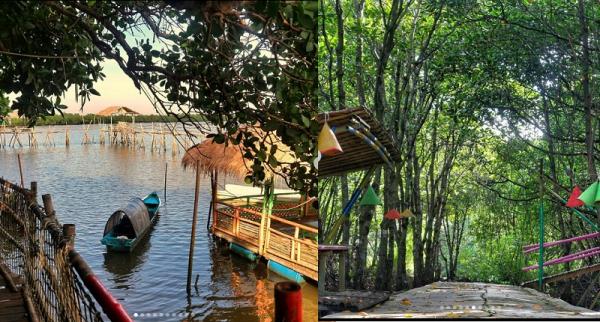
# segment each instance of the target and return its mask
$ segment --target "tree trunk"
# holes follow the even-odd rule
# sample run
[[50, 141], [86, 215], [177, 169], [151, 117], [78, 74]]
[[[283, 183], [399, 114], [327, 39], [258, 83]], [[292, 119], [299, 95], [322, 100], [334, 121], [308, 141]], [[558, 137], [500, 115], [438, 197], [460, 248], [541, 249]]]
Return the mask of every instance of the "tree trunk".
[[382, 47], [379, 49], [377, 63], [375, 87], [375, 113], [378, 120], [382, 121], [384, 112], [387, 106], [386, 100], [385, 77], [385, 72], [389, 58], [395, 45], [394, 38], [395, 40], [395, 34], [399, 24], [401, 14], [404, 10], [400, 0], [392, 0], [391, 9], [388, 19], [384, 19], [385, 23], [385, 28]]
[[578, 0], [578, 13], [581, 31], [581, 35], [582, 53], [581, 57], [582, 61], [582, 76], [583, 100], [585, 112], [585, 131], [588, 172], [592, 181], [598, 180], [598, 174], [595, 166], [594, 153], [594, 137], [595, 133], [594, 126], [594, 119], [592, 98], [590, 88], [590, 68], [589, 45], [589, 28], [585, 11], [585, 5], [583, 0]]
[[369, 236], [371, 222], [375, 212], [375, 206], [364, 206], [360, 208], [359, 224], [359, 241], [357, 246], [356, 261], [356, 267], [354, 275], [353, 288], [359, 290], [366, 289], [366, 279], [365, 279], [367, 263], [368, 235]]
[[355, 0], [353, 1], [355, 12], [355, 16], [357, 32], [356, 49], [355, 57], [356, 83], [356, 88], [358, 100], [361, 107], [365, 107], [366, 105], [363, 72], [363, 67], [362, 58], [363, 52], [362, 25], [362, 21], [364, 13], [365, 0]]

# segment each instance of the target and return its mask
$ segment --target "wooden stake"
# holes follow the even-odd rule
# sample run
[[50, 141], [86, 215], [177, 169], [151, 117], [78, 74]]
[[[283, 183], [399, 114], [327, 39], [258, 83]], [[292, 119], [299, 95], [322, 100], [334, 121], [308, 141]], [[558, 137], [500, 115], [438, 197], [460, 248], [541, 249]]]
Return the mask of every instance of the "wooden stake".
[[76, 228], [75, 224], [64, 224], [62, 228], [63, 228], [63, 237], [65, 241], [65, 244], [72, 249], [74, 247], [76, 232]]
[[48, 216], [53, 217], [55, 216], [55, 212], [52, 199], [50, 194], [44, 194], [43, 196], [42, 194], [42, 199], [45, 211]]
[[216, 223], [216, 211], [217, 193], [218, 177], [218, 173], [215, 169], [211, 174], [211, 204], [210, 204], [208, 216], [207, 221], [207, 231], [210, 231], [211, 217], [215, 217], [214, 223]]
[[196, 223], [197, 219], [198, 207], [199, 192], [200, 184], [200, 162], [199, 159], [196, 163], [196, 177], [195, 188], [194, 205], [192, 226], [190, 244], [189, 251], [188, 266], [187, 283], [186, 290], [189, 296], [191, 292], [191, 286], [192, 272], [193, 260], [195, 241]]
[[167, 179], [168, 163], [165, 163], [165, 167], [164, 184], [164, 193], [163, 193], [165, 201], [166, 201], [166, 193]]
[[21, 157], [20, 152], [18, 155], [17, 153], [18, 161], [18, 162], [20, 174], [21, 187], [25, 188], [24, 184], [24, 180], [22, 166]]

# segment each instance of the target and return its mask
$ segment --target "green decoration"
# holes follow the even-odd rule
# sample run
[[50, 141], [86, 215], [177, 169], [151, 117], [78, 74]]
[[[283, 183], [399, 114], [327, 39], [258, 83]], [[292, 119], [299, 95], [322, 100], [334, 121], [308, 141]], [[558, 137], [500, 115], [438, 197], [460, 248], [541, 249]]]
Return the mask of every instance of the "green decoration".
[[372, 186], [369, 186], [362, 198], [360, 204], [362, 206], [366, 206], [373, 205], [373, 206], [377, 205], [381, 205], [381, 202], [377, 195], [373, 189]]
[[597, 180], [596, 182], [587, 188], [578, 198], [578, 199], [582, 201], [588, 206], [594, 206], [595, 204], [596, 203], [600, 201], [600, 194], [599, 183]]

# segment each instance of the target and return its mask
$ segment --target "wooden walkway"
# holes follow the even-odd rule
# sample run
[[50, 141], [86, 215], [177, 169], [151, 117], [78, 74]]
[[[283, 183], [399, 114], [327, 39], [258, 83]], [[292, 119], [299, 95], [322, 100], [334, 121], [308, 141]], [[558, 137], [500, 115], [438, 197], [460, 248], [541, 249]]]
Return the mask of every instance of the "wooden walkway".
[[17, 291], [11, 291], [4, 277], [0, 273], [0, 321], [7, 322], [30, 322], [29, 317], [21, 290], [20, 285], [20, 278], [13, 276], [13, 280], [17, 287]]
[[563, 301], [532, 289], [515, 286], [479, 283], [441, 282], [437, 282], [426, 286], [399, 293], [395, 293], [390, 296], [389, 300], [372, 308], [357, 312], [346, 311], [325, 316], [323, 320], [350, 319], [389, 319], [418, 318], [423, 319], [446, 318], [500, 318], [533, 319], [600, 319], [600, 313], [583, 308], [571, 305]]

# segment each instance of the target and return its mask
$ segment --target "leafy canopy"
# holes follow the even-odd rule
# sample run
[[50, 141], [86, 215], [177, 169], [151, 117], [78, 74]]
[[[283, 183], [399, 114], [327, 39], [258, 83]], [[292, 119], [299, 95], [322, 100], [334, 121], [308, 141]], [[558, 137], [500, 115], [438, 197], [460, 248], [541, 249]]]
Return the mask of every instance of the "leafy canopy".
[[[241, 144], [245, 157], [255, 162], [247, 178], [248, 182], [260, 183], [265, 179], [266, 167], [285, 177], [290, 186], [313, 193], [315, 172], [309, 165], [313, 157], [313, 139], [319, 127], [313, 120], [317, 102], [315, 91], [316, 68], [315, 55], [316, 2], [294, 2], [264, 1], [249, 2], [219, 1], [193, 2], [187, 1], [119, 2], [79, 1], [75, 2], [25, 2], [0, 4], [0, 90], [17, 95], [11, 107], [32, 120], [59, 112], [65, 108], [60, 99], [72, 86], [83, 104], [93, 95], [101, 95], [92, 86], [103, 78], [101, 62], [108, 59], [116, 62], [122, 71], [128, 75], [136, 87], [150, 98], [158, 112], [176, 117], [186, 130], [199, 129], [218, 143]], [[248, 132], [234, 135], [242, 125], [257, 125], [268, 132], [276, 133], [294, 152], [298, 161], [283, 165], [275, 157], [276, 150], [262, 143], [260, 138]], [[197, 114], [218, 127], [213, 133], [204, 123], [195, 121], [191, 116]]]

